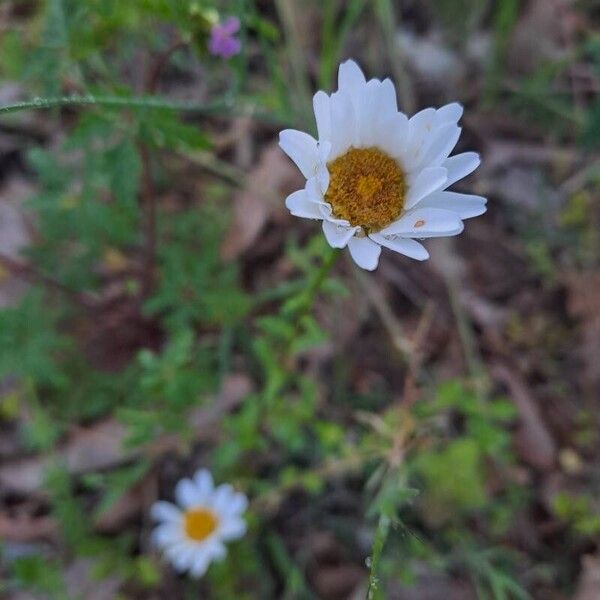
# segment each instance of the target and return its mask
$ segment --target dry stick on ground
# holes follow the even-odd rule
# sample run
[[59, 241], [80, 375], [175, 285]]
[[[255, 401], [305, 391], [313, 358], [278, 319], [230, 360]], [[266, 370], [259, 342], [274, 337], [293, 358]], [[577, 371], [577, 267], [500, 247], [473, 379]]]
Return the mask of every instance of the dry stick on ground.
[[22, 260], [13, 258], [5, 255], [0, 255], [0, 266], [4, 267], [12, 276], [32, 281], [41, 284], [50, 289], [58, 291], [67, 296], [76, 303], [88, 310], [95, 308], [98, 303], [98, 299], [91, 294], [74, 290], [48, 275], [42, 272], [29, 263]]

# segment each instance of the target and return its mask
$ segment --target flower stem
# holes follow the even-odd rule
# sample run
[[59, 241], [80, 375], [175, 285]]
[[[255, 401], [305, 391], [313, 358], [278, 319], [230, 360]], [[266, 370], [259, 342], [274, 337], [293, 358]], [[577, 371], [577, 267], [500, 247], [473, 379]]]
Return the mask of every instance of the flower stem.
[[329, 248], [329, 246], [319, 269], [314, 275], [307, 287], [303, 295], [303, 304], [301, 312], [304, 313], [310, 310], [315, 299], [328, 275], [340, 254], [339, 249]]
[[230, 103], [195, 104], [191, 103], [169, 101], [153, 96], [125, 97], [114, 96], [76, 95], [69, 96], [42, 98], [38, 97], [31, 100], [24, 101], [0, 107], [0, 115], [26, 110], [47, 109], [57, 107], [94, 105], [112, 108], [144, 108], [194, 112], [205, 114], [217, 114], [232, 107]]
[[109, 108], [120, 108], [166, 110], [177, 112], [185, 112], [208, 116], [246, 116], [257, 120], [281, 125], [284, 121], [279, 115], [266, 112], [258, 111], [253, 105], [236, 103], [232, 98], [226, 98], [222, 101], [209, 103], [200, 103], [169, 101], [159, 97], [150, 95], [131, 97], [86, 94], [44, 98], [40, 97], [0, 107], [0, 116], [6, 114], [29, 110], [49, 109], [58, 107], [81, 106], [101, 106]]
[[380, 516], [372, 549], [372, 556], [368, 559], [369, 575], [369, 582], [367, 594], [367, 600], [374, 600], [380, 596], [379, 591], [379, 581], [377, 573], [379, 569], [379, 565], [384, 545], [389, 533], [391, 522], [390, 518], [382, 514]]
[[285, 375], [266, 387], [263, 394], [265, 405], [269, 406], [271, 402], [275, 400], [290, 380], [292, 373], [285, 367], [292, 357], [294, 344], [297, 337], [302, 331], [302, 324], [305, 316], [309, 314], [320, 291], [327, 277], [340, 253], [339, 249], [334, 249], [327, 246], [321, 265], [310, 278], [303, 292], [294, 298], [294, 302], [283, 312], [288, 321], [293, 322], [294, 333], [281, 350], [281, 363], [284, 367]]

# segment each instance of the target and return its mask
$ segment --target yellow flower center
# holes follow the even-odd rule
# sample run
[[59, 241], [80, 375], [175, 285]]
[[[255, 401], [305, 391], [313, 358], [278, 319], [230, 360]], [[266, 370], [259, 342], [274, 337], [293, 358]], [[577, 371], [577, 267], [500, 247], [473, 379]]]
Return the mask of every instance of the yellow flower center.
[[361, 226], [365, 233], [377, 232], [396, 220], [400, 215], [404, 205], [406, 189], [405, 175], [396, 160], [376, 147], [354, 148], [327, 164], [330, 175], [330, 183], [324, 199], [331, 205], [334, 217], [349, 221], [352, 226]]
[[195, 541], [202, 541], [211, 535], [218, 525], [218, 520], [212, 511], [204, 508], [200, 508], [186, 511], [184, 515], [184, 526], [186, 534], [189, 538]]

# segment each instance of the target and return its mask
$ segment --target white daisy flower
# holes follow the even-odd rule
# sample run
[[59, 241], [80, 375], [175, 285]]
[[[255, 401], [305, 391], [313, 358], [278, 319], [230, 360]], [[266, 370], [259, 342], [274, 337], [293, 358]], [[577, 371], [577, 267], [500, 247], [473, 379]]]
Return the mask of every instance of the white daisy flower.
[[319, 141], [306, 133], [290, 129], [280, 132], [280, 147], [293, 160], [307, 180], [305, 188], [291, 194], [286, 200], [286, 206], [294, 216], [322, 220], [323, 231], [328, 242], [334, 248], [348, 247], [353, 260], [362, 268], [373, 271], [377, 266], [382, 246], [418, 260], [426, 260], [430, 254], [416, 239], [455, 235], [463, 231], [463, 220], [483, 214], [486, 209], [486, 198], [446, 190], [449, 186], [474, 171], [481, 162], [477, 153], [467, 152], [449, 157], [459, 138], [461, 129], [457, 124], [464, 110], [460, 104], [452, 103], [438, 109], [426, 108], [410, 118], [398, 111], [395, 90], [391, 80], [366, 79], [358, 65], [352, 60], [339, 66], [338, 91], [330, 95], [320, 90], [314, 95], [313, 102]]
[[165, 501], [157, 501], [151, 508], [151, 516], [160, 523], [152, 533], [153, 541], [178, 571], [183, 572], [188, 571], [194, 577], [202, 577], [212, 560], [222, 560], [226, 554], [224, 542], [239, 538], [245, 534], [246, 526], [241, 514], [247, 509], [248, 501], [244, 494], [235, 491], [230, 484], [224, 484], [215, 488], [211, 474], [206, 470], [199, 470], [191, 480], [186, 478], [179, 481], [175, 489], [175, 496], [179, 506]]

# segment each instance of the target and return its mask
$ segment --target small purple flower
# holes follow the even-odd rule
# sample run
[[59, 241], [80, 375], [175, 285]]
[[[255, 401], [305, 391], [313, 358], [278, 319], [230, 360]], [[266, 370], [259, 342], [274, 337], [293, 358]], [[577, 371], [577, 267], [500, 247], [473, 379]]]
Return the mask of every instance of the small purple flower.
[[241, 49], [241, 44], [240, 40], [233, 36], [240, 30], [240, 20], [236, 17], [229, 17], [222, 22], [212, 26], [211, 31], [211, 36], [209, 41], [208, 48], [211, 54], [216, 56], [220, 56], [227, 59], [239, 53]]

